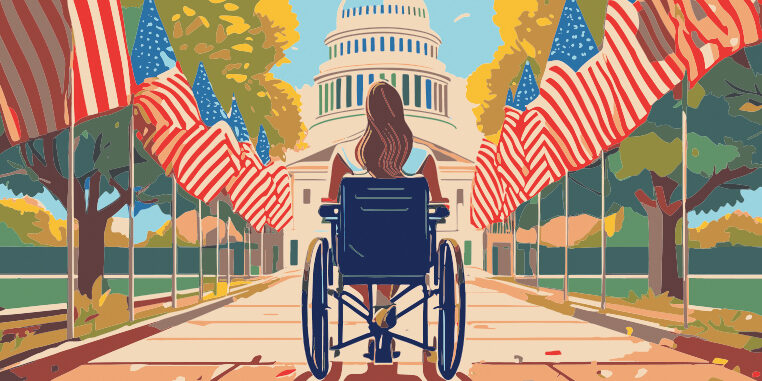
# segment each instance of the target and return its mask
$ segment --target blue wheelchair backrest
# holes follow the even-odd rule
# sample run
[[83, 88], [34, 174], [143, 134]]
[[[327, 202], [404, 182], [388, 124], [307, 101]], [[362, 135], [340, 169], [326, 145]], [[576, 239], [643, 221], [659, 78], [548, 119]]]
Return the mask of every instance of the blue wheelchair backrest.
[[340, 271], [345, 276], [368, 277], [396, 277], [422, 276], [428, 272], [430, 257], [428, 213], [429, 189], [426, 179], [422, 177], [416, 177], [392, 179], [379, 179], [367, 177], [345, 177], [341, 183], [339, 200], [340, 204], [338, 232], [338, 251], [337, 259]]

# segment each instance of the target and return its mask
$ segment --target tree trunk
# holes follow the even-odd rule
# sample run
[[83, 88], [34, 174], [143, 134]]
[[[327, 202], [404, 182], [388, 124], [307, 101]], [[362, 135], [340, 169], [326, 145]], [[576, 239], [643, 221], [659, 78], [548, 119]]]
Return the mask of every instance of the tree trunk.
[[92, 299], [92, 288], [97, 278], [102, 276], [104, 271], [105, 242], [104, 237], [104, 233], [106, 226], [106, 220], [93, 216], [86, 216], [79, 222], [79, 235], [78, 280], [78, 291]]
[[683, 294], [681, 278], [678, 277], [675, 237], [676, 226], [680, 216], [678, 213], [672, 216], [664, 213], [660, 208], [642, 204], [648, 216], [649, 234], [649, 269], [648, 286], [657, 294], [667, 292], [671, 297], [682, 298]]

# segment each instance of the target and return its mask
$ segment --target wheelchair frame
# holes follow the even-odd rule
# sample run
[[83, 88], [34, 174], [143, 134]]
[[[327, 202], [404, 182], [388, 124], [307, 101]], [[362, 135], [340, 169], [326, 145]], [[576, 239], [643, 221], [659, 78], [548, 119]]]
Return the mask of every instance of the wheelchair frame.
[[[428, 273], [417, 276], [352, 276], [346, 277], [338, 270], [338, 279], [334, 280], [333, 267], [339, 267], [337, 255], [339, 214], [341, 204], [322, 204], [318, 211], [324, 222], [331, 223], [330, 249], [326, 238], [317, 238], [311, 243], [307, 258], [303, 283], [302, 312], [304, 347], [310, 369], [315, 377], [321, 379], [326, 376], [329, 368], [328, 351], [334, 351], [334, 357], [338, 356], [342, 348], [373, 338], [375, 346], [370, 354], [375, 363], [392, 363], [395, 356], [394, 350], [391, 346], [391, 339], [395, 339], [426, 351], [438, 351], [437, 362], [440, 374], [448, 380], [456, 374], [462, 353], [465, 324], [465, 281], [460, 250], [455, 240], [442, 239], [436, 247], [436, 225], [449, 216], [449, 210], [443, 205], [426, 205], [429, 209], [427, 225], [429, 238], [429, 272], [433, 272], [433, 287], [429, 288]], [[397, 313], [390, 327], [381, 327], [374, 320], [372, 286], [380, 284], [405, 286], [390, 300], [393, 304], [420, 286], [422, 298]], [[419, 306], [423, 306], [422, 337], [420, 341], [391, 331], [397, 321]], [[370, 328], [367, 333], [345, 340], [343, 331], [345, 307], [365, 320]], [[439, 322], [438, 333], [439, 343], [434, 338], [434, 345], [429, 345], [428, 309], [429, 299], [434, 296], [439, 296]], [[338, 303], [338, 322], [337, 343], [327, 339], [327, 297], [333, 297]], [[368, 287], [370, 308], [366, 307], [361, 299], [343, 288], [348, 285], [364, 285]], [[458, 314], [458, 332], [454, 334], [455, 318], [447, 318], [443, 323], [443, 315]], [[310, 267], [313, 254], [315, 263], [310, 289]], [[307, 295], [312, 289], [312, 308], [309, 312], [307, 307], [310, 302]], [[313, 333], [309, 332], [308, 319], [311, 311]], [[315, 319], [322, 319], [322, 327], [315, 327]], [[455, 287], [458, 291], [459, 305], [455, 301]], [[323, 335], [315, 335], [316, 329]], [[320, 306], [326, 310], [319, 312]]]

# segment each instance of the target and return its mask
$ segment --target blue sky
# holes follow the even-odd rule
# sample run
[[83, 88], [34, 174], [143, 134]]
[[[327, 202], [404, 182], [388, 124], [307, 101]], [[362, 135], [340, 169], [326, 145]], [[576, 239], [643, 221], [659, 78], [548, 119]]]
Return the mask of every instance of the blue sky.
[[[498, 29], [491, 20], [495, 12], [491, 1], [485, 0], [469, 2], [450, 0], [427, 0], [427, 4], [433, 30], [439, 34], [443, 41], [439, 54], [439, 59], [446, 64], [448, 72], [463, 78], [467, 77], [480, 65], [491, 61], [496, 50], [502, 44]], [[298, 31], [300, 35], [300, 41], [287, 51], [286, 55], [292, 62], [273, 69], [275, 76], [289, 82], [297, 89], [306, 84], [312, 85], [314, 76], [318, 73], [318, 67], [329, 58], [323, 42], [328, 33], [336, 29], [336, 15], [341, 0], [290, 0], [299, 21]], [[456, 22], [455, 18], [468, 13]]]

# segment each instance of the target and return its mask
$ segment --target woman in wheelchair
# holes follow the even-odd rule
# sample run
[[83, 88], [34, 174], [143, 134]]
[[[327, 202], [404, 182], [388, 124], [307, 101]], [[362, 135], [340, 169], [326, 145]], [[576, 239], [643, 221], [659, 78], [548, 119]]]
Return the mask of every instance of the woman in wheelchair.
[[[346, 175], [369, 176], [376, 178], [398, 178], [415, 175], [423, 175], [428, 181], [432, 204], [446, 204], [450, 201], [442, 196], [435, 159], [428, 147], [414, 141], [412, 132], [405, 120], [402, 100], [395, 88], [386, 82], [378, 81], [370, 86], [366, 101], [367, 128], [361, 137], [337, 145], [331, 167], [331, 176], [328, 197], [323, 199], [324, 202], [337, 202], [341, 181]], [[374, 307], [377, 311], [374, 319], [381, 325], [390, 312], [394, 314], [395, 306], [389, 301], [399, 286], [379, 285]], [[365, 305], [369, 307], [369, 289], [359, 284], [351, 287], [361, 294]]]
[[[329, 350], [337, 357], [342, 349], [368, 339], [368, 352], [364, 356], [378, 364], [390, 363], [401, 354], [395, 348], [395, 339], [429, 352], [436, 350], [437, 367], [443, 378], [450, 379], [455, 375], [462, 354], [465, 326], [465, 285], [462, 258], [456, 241], [445, 238], [437, 243], [437, 225], [450, 215], [439, 185], [436, 162], [427, 147], [416, 142], [405, 120], [402, 100], [394, 87], [385, 82], [376, 82], [369, 89], [366, 99], [367, 129], [356, 139], [337, 145], [332, 159], [329, 191], [318, 211], [324, 222], [332, 224], [330, 238], [316, 237], [308, 248], [302, 284], [302, 329], [304, 349], [311, 372], [318, 379], [325, 379], [330, 367]], [[421, 341], [414, 339], [394, 330], [398, 320], [417, 307], [422, 307]], [[349, 339], [343, 337], [344, 309], [350, 310], [368, 323], [368, 332]], [[429, 299], [435, 299], [438, 321], [436, 338], [430, 346], [428, 311]], [[329, 299], [337, 301], [338, 327], [335, 337], [330, 334], [328, 321]], [[413, 290], [419, 290], [421, 297], [413, 303]], [[361, 298], [348, 290], [347, 285], [360, 294]], [[370, 292], [374, 284], [377, 290], [376, 296]]]

